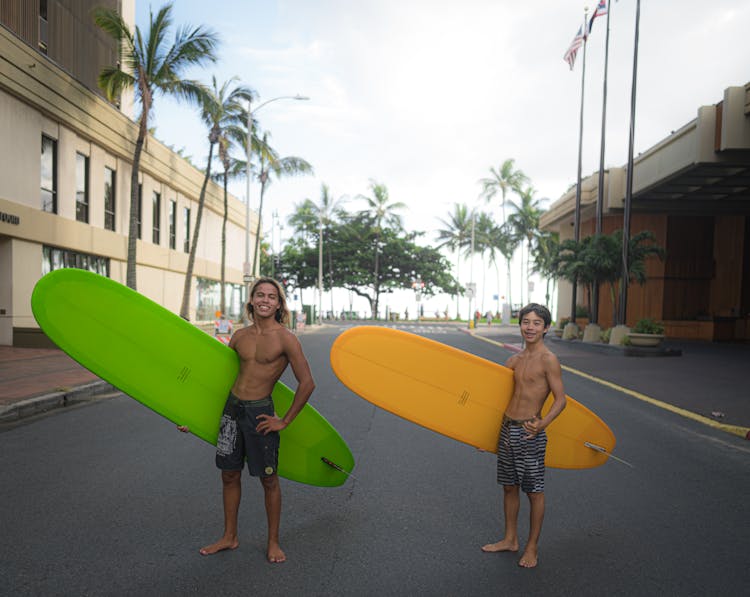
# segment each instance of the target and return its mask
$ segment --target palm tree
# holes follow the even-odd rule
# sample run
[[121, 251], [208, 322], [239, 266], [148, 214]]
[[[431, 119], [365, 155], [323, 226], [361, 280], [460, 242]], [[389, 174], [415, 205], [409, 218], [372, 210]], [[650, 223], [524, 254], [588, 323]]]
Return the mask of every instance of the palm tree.
[[185, 278], [180, 316], [189, 320], [192, 278], [205, 200], [206, 188], [211, 175], [214, 145], [218, 143], [220, 154], [224, 153], [223, 158], [225, 169], [224, 223], [222, 229], [222, 256], [221, 307], [223, 314], [225, 305], [224, 292], [224, 255], [226, 239], [226, 218], [227, 214], [226, 175], [228, 165], [225, 147], [228, 145], [227, 129], [231, 126], [240, 126], [243, 112], [242, 102], [252, 101], [253, 92], [250, 88], [242, 86], [232, 87], [237, 78], [232, 78], [219, 87], [215, 75], [212, 80], [212, 88], [203, 96], [201, 104], [201, 119], [209, 129], [209, 151], [205, 174], [199, 198], [196, 218]]
[[[608, 283], [610, 287], [610, 297], [613, 309], [614, 324], [625, 323], [616, 321], [618, 312], [617, 299], [622, 278], [622, 230], [617, 230], [610, 235], [597, 235], [586, 237], [577, 243], [573, 240], [567, 240], [561, 243], [557, 264], [563, 277], [573, 283], [580, 283], [584, 285], [590, 298], [594, 284]], [[642, 285], [647, 281], [645, 261], [650, 257], [663, 258], [664, 250], [653, 243], [655, 237], [652, 232], [646, 230], [633, 235], [628, 242], [628, 280]]]
[[532, 271], [539, 274], [544, 277], [546, 281], [545, 304], [549, 307], [552, 294], [553, 294], [556, 281], [560, 276], [560, 272], [557, 266], [557, 256], [560, 250], [559, 234], [555, 232], [541, 232], [537, 239], [537, 243], [534, 253]]
[[187, 68], [215, 60], [216, 34], [201, 26], [195, 28], [179, 27], [171, 47], [167, 35], [172, 23], [171, 4], [167, 4], [155, 15], [151, 11], [149, 26], [146, 39], [138, 26], [133, 33], [121, 16], [111, 9], [97, 8], [94, 12], [95, 23], [118, 42], [121, 52], [122, 71], [118, 65], [103, 67], [98, 79], [98, 84], [110, 101], [116, 101], [125, 89], [134, 88], [136, 100], [140, 105], [139, 125], [132, 162], [126, 284], [136, 291], [136, 246], [138, 223], [138, 184], [141, 155], [148, 135], [148, 123], [153, 105], [154, 95], [157, 91], [181, 100], [196, 101], [203, 95], [203, 87], [195, 81], [180, 78]]
[[375, 298], [372, 315], [373, 319], [377, 319], [379, 296], [379, 272], [380, 238], [383, 225], [398, 228], [402, 228], [402, 218], [394, 212], [407, 207], [403, 202], [390, 202], [387, 188], [384, 184], [371, 180], [370, 187], [373, 197], [361, 195], [357, 196], [367, 202], [367, 208], [361, 212], [367, 214], [373, 219], [375, 236], [374, 265], [373, 285]]
[[300, 203], [295, 204], [293, 213], [288, 217], [287, 222], [293, 228], [294, 232], [303, 236], [306, 240], [310, 241], [317, 235], [318, 229], [318, 224], [317, 207], [311, 199], [307, 198]]
[[313, 170], [312, 166], [302, 158], [294, 156], [279, 157], [277, 152], [268, 145], [269, 132], [264, 132], [262, 140], [262, 144], [265, 149], [259, 153], [259, 169], [257, 177], [261, 183], [261, 188], [256, 231], [253, 265], [253, 273], [258, 276], [259, 246], [261, 231], [262, 213], [266, 188], [271, 182], [272, 174], [278, 179], [288, 176], [312, 174]]
[[[501, 225], [503, 226], [507, 223], [505, 209], [509, 192], [520, 193], [519, 189], [525, 184], [529, 182], [528, 178], [520, 169], [516, 169], [514, 159], [506, 159], [498, 169], [490, 167], [490, 176], [480, 179], [479, 182], [482, 186], [482, 190], [480, 196], [489, 202], [499, 194], [501, 199], [500, 203], [502, 212], [502, 220]], [[506, 257], [508, 267], [507, 271], [508, 299], [512, 310], [511, 293], [511, 278], [510, 263], [512, 256]]]
[[507, 224], [495, 225], [491, 233], [491, 242], [489, 249], [490, 261], [494, 263], [497, 271], [498, 289], [498, 298], [500, 295], [500, 281], [499, 256], [505, 257], [508, 276], [508, 304], [512, 306], [511, 278], [510, 263], [517, 246], [518, 241]]
[[485, 213], [480, 213], [475, 220], [475, 233], [474, 252], [480, 255], [482, 266], [482, 291], [481, 296], [482, 298], [480, 312], [485, 315], [484, 298], [486, 294], [486, 273], [487, 269], [484, 265], [484, 257], [486, 252], [494, 252], [493, 245], [493, 238], [496, 227], [496, 224], [490, 215]]
[[528, 177], [520, 170], [515, 168], [514, 163], [514, 159], [506, 159], [498, 169], [490, 167], [490, 176], [480, 179], [479, 182], [482, 186], [482, 190], [480, 196], [489, 202], [493, 199], [500, 193], [502, 213], [502, 223], [506, 222], [505, 211], [505, 205], [507, 201], [507, 196], [509, 191], [517, 192], [525, 184], [529, 182]]
[[337, 217], [340, 217], [344, 212], [343, 205], [347, 200], [347, 196], [342, 196], [337, 199], [333, 198], [326, 184], [322, 184], [320, 202], [318, 206], [318, 215], [322, 225], [324, 247], [328, 247], [328, 271], [331, 306], [331, 314], [334, 310], [333, 297], [333, 252], [329, 243], [331, 227]]
[[[456, 279], [459, 279], [460, 271], [460, 262], [461, 252], [470, 244], [472, 219], [467, 206], [464, 204], [455, 203], [453, 212], [449, 214], [447, 219], [437, 218], [444, 228], [437, 230], [437, 239], [438, 243], [437, 248], [447, 248], [456, 255]], [[459, 312], [459, 295], [457, 291], [456, 296], [457, 316]]]
[[[239, 146], [246, 152], [246, 111], [239, 124], [231, 123], [223, 130], [218, 143], [219, 149], [219, 158], [223, 167], [223, 172], [214, 178], [223, 183], [223, 189], [224, 205], [222, 223], [221, 262], [221, 312], [226, 313], [225, 281], [226, 259], [226, 231], [228, 216], [228, 180], [247, 177], [247, 162], [230, 155], [231, 146]], [[268, 150], [254, 132], [251, 138], [252, 150], [257, 156]]]
[[[520, 203], [509, 202], [511, 206], [515, 211], [509, 218], [508, 222], [519, 239], [525, 240], [527, 245], [527, 255], [526, 280], [528, 283], [528, 262], [530, 259], [532, 251], [532, 246], [539, 234], [539, 222], [542, 212], [539, 201], [534, 198], [535, 191], [532, 187], [528, 186], [523, 190], [517, 189], [520, 199]], [[523, 280], [523, 249], [521, 255], [521, 271]], [[521, 287], [521, 301], [523, 304], [523, 291], [524, 285], [522, 282]]]
[[[643, 230], [631, 236], [628, 240], [628, 257], [627, 262], [628, 266], [627, 279], [628, 283], [635, 282], [641, 286], [647, 282], [646, 268], [646, 262], [649, 257], [664, 258], [665, 252], [663, 248], [655, 244], [656, 236], [650, 230]], [[613, 309], [614, 324], [623, 323], [616, 320], [619, 312], [616, 299], [619, 295], [619, 286], [622, 281], [622, 259], [618, 259], [619, 266], [616, 277], [613, 281], [607, 280], [610, 284]], [[622, 250], [623, 234], [621, 230], [617, 230], [611, 235], [619, 241], [618, 253], [622, 256]]]

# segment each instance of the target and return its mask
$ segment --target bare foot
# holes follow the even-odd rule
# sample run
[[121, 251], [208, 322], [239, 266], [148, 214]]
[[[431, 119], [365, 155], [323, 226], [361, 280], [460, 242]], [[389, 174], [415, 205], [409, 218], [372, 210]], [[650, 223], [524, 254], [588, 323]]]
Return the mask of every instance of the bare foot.
[[267, 558], [269, 563], [282, 563], [286, 561], [286, 556], [277, 543], [270, 544], [269, 542], [267, 553]]
[[204, 556], [212, 555], [220, 551], [227, 550], [232, 550], [236, 549], [240, 545], [237, 539], [231, 540], [223, 538], [215, 543], [204, 547], [199, 550], [199, 553]]
[[489, 553], [509, 551], [507, 552], [517, 552], [519, 548], [518, 542], [504, 539], [496, 543], [490, 544], [485, 545], [481, 548], [483, 552]]
[[538, 562], [538, 552], [536, 546], [527, 546], [521, 558], [518, 563], [519, 567], [529, 568], [533, 568], [537, 566]]

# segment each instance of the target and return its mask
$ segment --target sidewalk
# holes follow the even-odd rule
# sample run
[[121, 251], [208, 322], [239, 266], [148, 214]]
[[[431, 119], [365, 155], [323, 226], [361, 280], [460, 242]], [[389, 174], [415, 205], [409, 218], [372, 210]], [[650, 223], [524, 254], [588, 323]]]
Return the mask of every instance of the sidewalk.
[[[682, 353], [678, 356], [627, 356], [624, 348], [589, 344], [576, 340], [562, 340], [548, 333], [545, 340], [548, 346], [558, 357], [564, 370], [589, 378], [622, 391], [629, 395], [748, 439], [750, 428], [750, 387], [747, 376], [750, 365], [750, 344], [689, 341], [667, 341], [666, 348]], [[502, 325], [481, 325], [471, 332], [475, 337], [494, 342], [512, 350], [520, 350], [523, 344], [518, 326]]]
[[[566, 371], [589, 378], [622, 391], [634, 399], [640, 399], [742, 437], [750, 433], [750, 386], [747, 381], [747, 373], [750, 366], [750, 344], [693, 342], [669, 342], [669, 347], [681, 350], [681, 356], [642, 357], [626, 356], [623, 350], [615, 347], [590, 345], [577, 341], [564, 341], [548, 334], [546, 341]], [[57, 349], [35, 349], [0, 346], [0, 423], [7, 423], [76, 401], [111, 392], [113, 388]], [[496, 343], [512, 350], [521, 350], [521, 336], [517, 326], [480, 324], [476, 330], [463, 329], [477, 338]]]
[[[60, 349], [32, 348], [20, 348], [0, 345], [0, 424], [9, 423], [63, 406], [109, 394], [117, 391], [114, 387], [80, 365]], [[319, 326], [308, 326], [305, 330], [297, 333], [309, 334], [316, 331]], [[201, 326], [207, 333], [211, 333], [210, 326]]]
[[112, 386], [81, 366], [59, 349], [41, 349], [0, 346], [0, 423], [10, 422], [64, 405], [78, 399], [112, 391]]

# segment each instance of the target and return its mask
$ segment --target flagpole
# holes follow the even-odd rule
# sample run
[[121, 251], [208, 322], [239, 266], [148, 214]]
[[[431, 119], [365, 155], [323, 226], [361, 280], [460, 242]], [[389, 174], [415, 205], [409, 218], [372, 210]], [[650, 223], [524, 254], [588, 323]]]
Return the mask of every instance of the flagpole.
[[628, 258], [630, 234], [630, 226], [632, 199], [633, 171], [634, 136], [636, 101], [637, 68], [638, 56], [640, 9], [640, 0], [636, 1], [636, 11], [634, 50], [631, 93], [631, 108], [628, 159], [623, 225], [622, 250], [622, 275], [620, 292], [619, 323], [626, 326], [627, 302], [629, 274], [629, 267]]
[[[598, 180], [598, 191], [596, 209], [595, 231], [596, 235], [600, 235], [602, 231], [603, 197], [604, 193], [604, 167], [606, 126], [607, 94], [608, 60], [610, 29], [610, 20], [611, 2], [607, 2], [607, 9], [604, 70], [603, 83], [602, 120], [601, 129], [600, 156]], [[591, 312], [592, 316], [592, 323], [598, 323], [599, 301], [599, 284], [595, 283], [593, 289]]]
[[[583, 124], [584, 110], [585, 78], [586, 54], [588, 31], [587, 14], [587, 10], [584, 10], [583, 30], [583, 55], [582, 62], [581, 95], [579, 126], [579, 135], [578, 158], [574, 221], [574, 239], [577, 244], [580, 240], [580, 226], [581, 192], [582, 154]], [[576, 322], [577, 282], [574, 278], [572, 286], [571, 311], [570, 320], [571, 324]]]

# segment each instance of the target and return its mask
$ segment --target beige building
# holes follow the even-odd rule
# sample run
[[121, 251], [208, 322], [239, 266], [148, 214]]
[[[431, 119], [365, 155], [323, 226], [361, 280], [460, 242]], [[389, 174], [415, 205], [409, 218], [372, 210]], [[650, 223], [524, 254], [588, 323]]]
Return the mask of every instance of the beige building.
[[[651, 259], [647, 264], [648, 281], [643, 286], [629, 285], [626, 324], [632, 326], [639, 319], [649, 317], [666, 322], [666, 336], [712, 340], [750, 340], [750, 88], [750, 83], [726, 89], [719, 104], [700, 107], [695, 119], [634, 159], [631, 222], [631, 235], [649, 229], [667, 254], [663, 260]], [[626, 167], [608, 169], [604, 178], [602, 233], [622, 230], [626, 188]], [[573, 238], [576, 188], [572, 187], [541, 218], [541, 228], [558, 232], [561, 240]], [[598, 171], [581, 182], [581, 238], [594, 234], [598, 179]], [[613, 310], [607, 289], [602, 287], [599, 304], [599, 322], [603, 329], [612, 326]], [[558, 304], [558, 318], [571, 314], [572, 287], [561, 280]], [[584, 304], [587, 298], [579, 288], [577, 303]]]
[[[88, 0], [80, 2], [9, 0], [0, 4], [0, 345], [34, 346], [46, 344], [29, 307], [35, 281], [50, 270], [68, 266], [90, 269], [123, 283], [125, 279], [130, 190], [131, 162], [138, 128], [132, 119], [132, 99], [122, 98], [122, 110], [105, 101], [95, 83], [100, 68], [117, 60], [115, 44], [91, 22], [91, 9], [102, 4], [118, 9], [131, 26], [134, 20], [134, 0]], [[138, 291], [175, 312], [179, 312], [203, 173], [155, 138], [148, 137], [140, 167], [140, 232], [137, 244], [137, 279]], [[190, 314], [192, 321], [213, 319], [219, 300], [223, 188], [211, 182], [208, 187], [194, 269]], [[226, 269], [228, 315], [238, 317], [241, 310], [246, 216], [245, 204], [230, 195], [228, 211]], [[257, 214], [252, 212], [250, 230], [255, 230]]]

